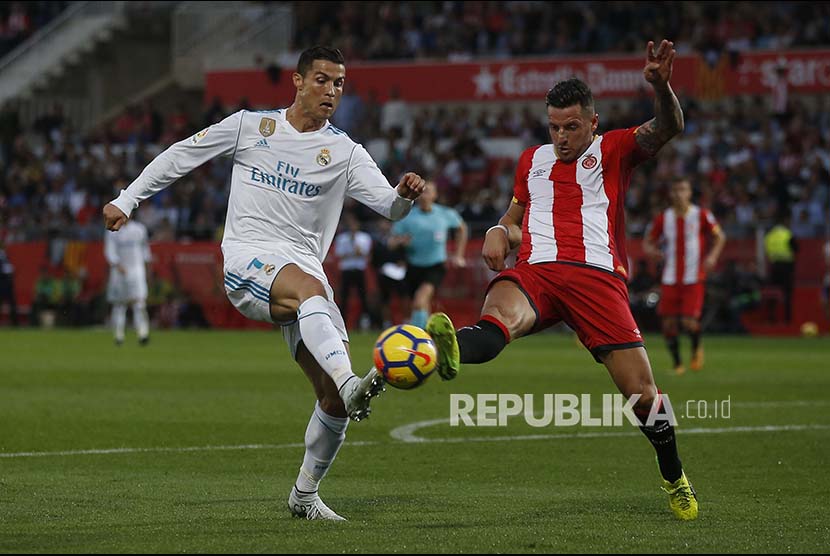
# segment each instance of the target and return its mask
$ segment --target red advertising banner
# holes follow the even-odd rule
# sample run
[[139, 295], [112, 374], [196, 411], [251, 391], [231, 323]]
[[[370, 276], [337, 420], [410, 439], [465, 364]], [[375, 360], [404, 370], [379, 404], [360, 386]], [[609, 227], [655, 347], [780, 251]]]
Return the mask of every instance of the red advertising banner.
[[785, 67], [789, 90], [793, 92], [808, 93], [830, 93], [830, 50], [819, 50], [817, 51], [783, 52], [763, 52], [739, 57], [734, 64], [734, 71], [730, 71], [728, 93], [733, 94], [757, 94], [769, 91], [777, 81], [776, 68]]
[[[632, 97], [648, 86], [642, 77], [643, 59], [639, 56], [617, 57], [546, 58], [527, 60], [487, 60], [464, 63], [436, 63], [406, 62], [347, 65], [347, 87], [365, 99], [386, 100], [395, 88], [401, 98], [409, 102], [542, 100], [548, 89], [558, 81], [576, 76], [587, 82], [598, 98]], [[830, 91], [830, 50], [755, 52], [737, 55], [724, 54], [715, 64], [709, 64], [696, 55], [679, 56], [675, 61], [672, 84], [676, 91], [699, 97], [714, 98], [727, 95], [768, 93], [778, 78], [776, 69], [780, 63], [786, 68], [790, 92], [807, 93]], [[206, 103], [218, 96], [225, 105], [236, 105], [245, 97], [254, 106], [285, 106], [293, 101], [292, 69], [284, 69], [278, 82], [272, 82], [263, 70], [214, 71], [206, 74]]]
[[[196, 305], [209, 326], [228, 328], [270, 328], [267, 324], [246, 319], [228, 301], [223, 287], [222, 255], [218, 244], [206, 242], [189, 243], [152, 243], [151, 248], [153, 258], [148, 301], [153, 315], [160, 314], [166, 298], [182, 299]], [[86, 303], [103, 296], [106, 286], [108, 269], [101, 242], [70, 242], [57, 262], [46, 242], [8, 244], [7, 251], [15, 270], [14, 277], [17, 303], [25, 322], [31, 323], [31, 312], [40, 280], [47, 275], [60, 278], [69, 275], [82, 276], [81, 300]], [[476, 238], [467, 244], [467, 268], [450, 268], [436, 296], [435, 309], [449, 312], [458, 326], [473, 324], [477, 321], [487, 285], [494, 275], [484, 264], [481, 258], [482, 239]], [[825, 270], [822, 261], [823, 239], [800, 240], [796, 267], [795, 316], [793, 327], [772, 330], [776, 333], [795, 332], [802, 321], [818, 322], [824, 331], [830, 325], [823, 313], [820, 290]], [[729, 240], [721, 258], [722, 263], [731, 260], [753, 262], [755, 255], [754, 239]], [[350, 329], [356, 328], [360, 310], [357, 296], [352, 294], [350, 307], [341, 307]], [[326, 273], [338, 297], [340, 275], [337, 262], [331, 256], [324, 264]], [[640, 240], [633, 239], [626, 242], [632, 264], [644, 257]], [[394, 317], [398, 322], [406, 318], [406, 305], [395, 299], [390, 306]], [[374, 300], [377, 288], [374, 272], [368, 272], [369, 299]], [[767, 307], [758, 307], [757, 314], [752, 313], [760, 322], [769, 317]], [[9, 318], [0, 306], [0, 326]]]

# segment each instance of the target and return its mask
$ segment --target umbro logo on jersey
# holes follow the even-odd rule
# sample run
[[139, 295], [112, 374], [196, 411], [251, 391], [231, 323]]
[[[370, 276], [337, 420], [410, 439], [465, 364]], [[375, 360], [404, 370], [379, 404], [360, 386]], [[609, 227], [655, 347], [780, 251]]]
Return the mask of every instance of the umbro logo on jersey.
[[267, 141], [267, 140], [263, 138], [258, 141], [254, 146], [254, 148], [262, 147], [266, 148], [270, 148], [270, 146]]
[[548, 172], [548, 170], [544, 168], [543, 168], [535, 170], [531, 175], [531, 178], [535, 178], [543, 176], [544, 174]]

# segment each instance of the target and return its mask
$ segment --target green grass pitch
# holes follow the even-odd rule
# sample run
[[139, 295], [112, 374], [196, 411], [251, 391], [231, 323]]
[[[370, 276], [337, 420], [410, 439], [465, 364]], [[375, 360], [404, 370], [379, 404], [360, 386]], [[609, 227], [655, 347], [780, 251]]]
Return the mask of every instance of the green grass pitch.
[[[464, 368], [456, 381], [444, 383], [436, 376], [416, 391], [389, 390], [375, 402], [371, 420], [350, 425], [347, 441], [320, 491], [326, 503], [351, 520], [347, 524], [307, 522], [289, 517], [285, 502], [302, 457], [302, 437], [313, 403], [312, 391], [277, 332], [156, 332], [147, 348], [138, 347], [133, 338], [117, 349], [106, 331], [0, 331], [0, 552], [532, 552], [826, 552], [830, 547], [830, 520], [824, 510], [830, 490], [830, 342], [827, 338], [797, 339], [706, 338], [707, 369], [680, 377], [668, 375], [669, 361], [659, 335], [646, 338], [659, 387], [670, 395], [679, 414], [686, 400], [731, 400], [731, 418], [688, 419], [680, 415], [678, 438], [683, 463], [698, 492], [701, 510], [697, 522], [675, 522], [661, 490], [652, 448], [636, 429], [530, 428], [520, 418], [496, 428], [451, 427], [443, 422], [411, 431], [421, 442], [402, 441], [399, 426], [449, 417], [451, 393], [589, 393], [596, 395], [616, 392], [605, 370], [569, 336], [543, 334], [515, 342], [494, 363]], [[352, 336], [353, 361], [360, 371], [369, 366], [373, 334]]]

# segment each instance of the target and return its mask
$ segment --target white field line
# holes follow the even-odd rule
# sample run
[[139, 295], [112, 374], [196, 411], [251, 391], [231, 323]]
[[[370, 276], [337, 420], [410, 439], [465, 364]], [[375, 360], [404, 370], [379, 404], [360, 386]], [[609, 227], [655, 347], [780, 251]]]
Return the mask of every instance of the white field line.
[[[459, 443], [549, 440], [577, 440], [582, 439], [639, 436], [640, 431], [625, 431], [493, 436], [426, 438], [415, 435], [417, 430], [440, 424], [449, 424], [449, 419], [436, 419], [408, 424], [390, 431], [390, 435], [394, 440], [404, 443]], [[217, 446], [124, 448], [56, 451], [50, 452], [32, 452], [0, 453], [0, 459], [43, 457], [148, 453], [185, 453], [194, 452], [297, 449], [305, 447], [303, 443], [289, 443], [285, 444], [252, 444]], [[830, 425], [815, 424], [805, 425], [774, 425], [752, 426], [686, 428], [680, 429], [680, 435], [693, 434], [767, 433], [790, 431], [830, 430]], [[379, 441], [355, 441], [346, 443], [347, 446], [371, 446], [383, 444]]]
[[[561, 440], [639, 436], [643, 434], [638, 430], [634, 430], [607, 432], [588, 432], [493, 436], [465, 436], [442, 438], [427, 438], [418, 436], [414, 433], [421, 429], [440, 424], [450, 425], [449, 419], [435, 419], [437, 420], [422, 421], [399, 427], [389, 432], [392, 438], [398, 441], [406, 443], [458, 443], [481, 442], [529, 441], [538, 440]], [[818, 424], [808, 424], [806, 425], [772, 425], [750, 426], [718, 427], [677, 428], [679, 436], [690, 434], [718, 434], [820, 430], [830, 430], [830, 425]], [[495, 427], [485, 427], [491, 429]]]

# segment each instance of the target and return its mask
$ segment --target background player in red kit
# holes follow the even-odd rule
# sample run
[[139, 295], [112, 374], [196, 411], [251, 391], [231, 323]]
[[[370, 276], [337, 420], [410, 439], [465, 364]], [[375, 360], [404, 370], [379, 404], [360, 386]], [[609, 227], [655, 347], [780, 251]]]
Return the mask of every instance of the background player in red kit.
[[[624, 198], [634, 167], [655, 153], [684, 127], [681, 107], [669, 84], [675, 52], [672, 43], [664, 40], [656, 51], [649, 41], [644, 76], [655, 91], [655, 118], [637, 127], [594, 135], [599, 123], [590, 89], [576, 78], [557, 83], [546, 96], [551, 144], [532, 147], [521, 154], [516, 171], [513, 200], [505, 215], [486, 235], [482, 256], [490, 268], [500, 272], [489, 286], [479, 323], [455, 331], [449, 318], [441, 312], [432, 316], [427, 327], [439, 349], [438, 371], [445, 380], [454, 377], [462, 363], [483, 363], [496, 357], [509, 341], [564, 321], [576, 331], [580, 340], [607, 369], [618, 388], [626, 397], [640, 395], [634, 409], [643, 424], [658, 394], [641, 336], [629, 307], [626, 285], [627, 271], [624, 230]], [[698, 508], [694, 490], [683, 472], [676, 445], [674, 429], [665, 416], [652, 425], [640, 428], [653, 444], [673, 512], [680, 519], [696, 519]], [[507, 252], [520, 245], [516, 267], [505, 271]]]
[[[675, 373], [679, 375], [685, 372], [679, 352], [678, 337], [680, 327], [690, 335], [692, 347], [691, 370], [702, 370], [704, 357], [701, 342], [701, 329], [700, 320], [704, 298], [705, 274], [714, 268], [725, 244], [726, 238], [711, 212], [691, 203], [692, 192], [690, 182], [684, 178], [677, 178], [672, 182], [670, 194], [672, 206], [656, 216], [644, 239], [643, 247], [646, 254], [655, 259], [662, 259], [664, 264], [661, 282], [661, 296], [658, 312], [662, 318], [664, 335], [673, 360]], [[704, 255], [707, 236], [712, 238], [708, 254]]]

